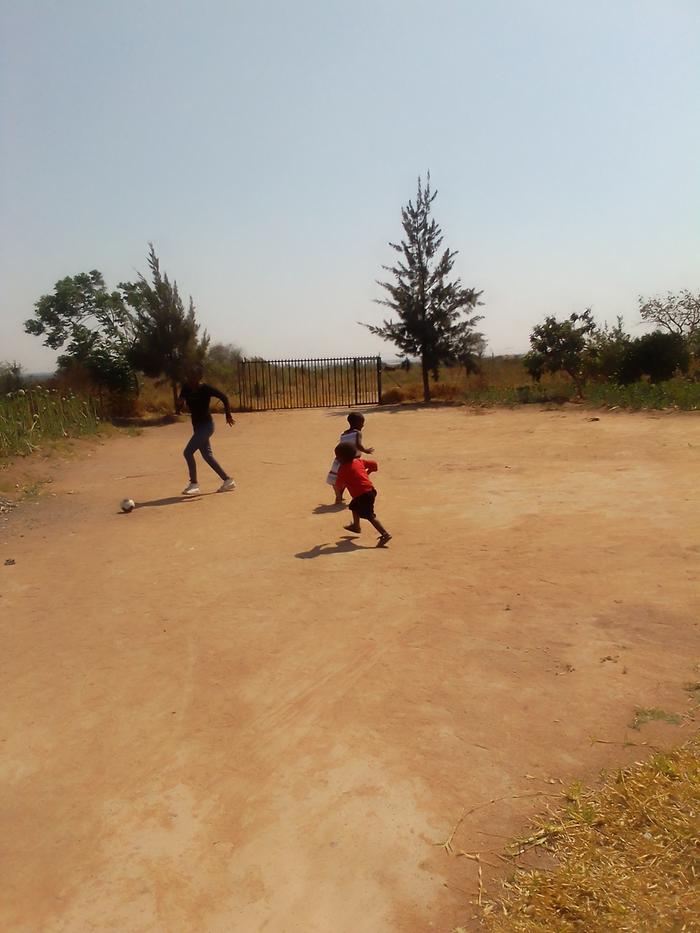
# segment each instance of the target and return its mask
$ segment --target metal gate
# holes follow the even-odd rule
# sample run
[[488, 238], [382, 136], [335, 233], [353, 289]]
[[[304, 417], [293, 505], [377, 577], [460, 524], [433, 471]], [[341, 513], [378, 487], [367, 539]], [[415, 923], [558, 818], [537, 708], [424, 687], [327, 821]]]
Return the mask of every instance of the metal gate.
[[240, 408], [245, 411], [327, 407], [378, 404], [381, 397], [381, 357], [355, 357], [344, 358], [281, 360], [242, 360], [239, 365]]

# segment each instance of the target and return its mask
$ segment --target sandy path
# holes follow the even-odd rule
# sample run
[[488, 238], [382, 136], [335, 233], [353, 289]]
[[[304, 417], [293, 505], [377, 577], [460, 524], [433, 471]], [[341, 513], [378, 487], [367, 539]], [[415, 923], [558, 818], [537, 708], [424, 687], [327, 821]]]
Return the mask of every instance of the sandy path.
[[[182, 488], [185, 424], [147, 431], [139, 438], [119, 438], [58, 472], [51, 497], [13, 514], [0, 533], [0, 656], [3, 700], [0, 715], [0, 806], [2, 813], [0, 928], [5, 931], [154, 933], [447, 931], [473, 914], [466, 903], [476, 890], [474, 865], [430, 844], [445, 838], [462, 811], [494, 797], [507, 798], [466, 818], [454, 843], [499, 865], [493, 853], [545, 799], [526, 795], [557, 792], [546, 778], [594, 777], [602, 765], [631, 760], [639, 750], [589, 743], [589, 737], [680, 742], [692, 726], [651, 725], [639, 733], [626, 731], [636, 706], [687, 711], [683, 683], [699, 677], [700, 421], [697, 416], [603, 415], [593, 423], [583, 411], [475, 413], [451, 410], [370, 413], [365, 434], [380, 459], [378, 514], [396, 537], [387, 550], [375, 550], [368, 530], [354, 546], [342, 537], [342, 513], [312, 511], [333, 495], [322, 483], [342, 420], [331, 412], [244, 414], [231, 432], [219, 422], [214, 449], [240, 482], [235, 494], [155, 504]], [[115, 513], [115, 504], [128, 493], [145, 506], [128, 516]], [[216, 486], [203, 467], [203, 486]]]

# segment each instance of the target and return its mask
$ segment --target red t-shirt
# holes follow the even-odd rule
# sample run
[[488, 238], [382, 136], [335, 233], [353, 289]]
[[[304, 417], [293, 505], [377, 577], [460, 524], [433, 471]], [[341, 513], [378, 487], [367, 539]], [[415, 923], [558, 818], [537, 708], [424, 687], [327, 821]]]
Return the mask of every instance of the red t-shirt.
[[340, 491], [347, 488], [352, 498], [356, 498], [364, 493], [370, 492], [375, 488], [369, 478], [368, 473], [377, 471], [378, 467], [375, 461], [356, 458], [352, 462], [340, 465], [337, 476], [335, 488]]

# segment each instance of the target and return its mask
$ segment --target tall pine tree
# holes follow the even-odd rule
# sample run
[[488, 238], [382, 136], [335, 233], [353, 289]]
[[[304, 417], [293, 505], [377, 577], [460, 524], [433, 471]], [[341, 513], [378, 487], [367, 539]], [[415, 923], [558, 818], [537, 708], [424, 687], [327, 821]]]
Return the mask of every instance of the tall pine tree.
[[164, 378], [171, 384], [174, 409], [177, 409], [178, 385], [192, 366], [202, 363], [209, 343], [207, 332], [200, 338], [192, 297], [186, 312], [176, 281], [170, 281], [166, 273], [161, 273], [159, 261], [152, 242], [149, 246], [148, 262], [151, 274], [151, 283], [140, 273], [138, 282], [121, 284], [125, 299], [134, 311], [135, 338], [130, 354], [131, 363], [147, 376]]
[[429, 173], [424, 187], [419, 176], [416, 203], [410, 202], [402, 210], [402, 222], [405, 238], [400, 244], [389, 244], [402, 257], [395, 266], [383, 266], [393, 277], [393, 281], [377, 281], [389, 294], [388, 298], [376, 299], [377, 303], [389, 308], [397, 315], [398, 320], [386, 320], [379, 326], [364, 324], [372, 333], [395, 344], [403, 358], [417, 357], [421, 360], [424, 400], [430, 402], [430, 374], [437, 380], [440, 366], [460, 360], [463, 349], [475, 333], [474, 327], [483, 317], [479, 315], [463, 316], [480, 304], [481, 291], [463, 287], [459, 278], [449, 279], [457, 253], [446, 248], [441, 252], [443, 237], [441, 229], [431, 215], [432, 204], [438, 193], [431, 191]]

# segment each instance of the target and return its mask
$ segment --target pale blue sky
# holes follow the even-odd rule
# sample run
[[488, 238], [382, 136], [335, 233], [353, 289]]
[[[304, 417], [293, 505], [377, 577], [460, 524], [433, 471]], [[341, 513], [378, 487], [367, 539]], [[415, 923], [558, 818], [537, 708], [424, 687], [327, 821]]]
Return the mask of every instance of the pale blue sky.
[[247, 352], [269, 356], [393, 352], [355, 322], [380, 320], [375, 280], [393, 256], [386, 242], [400, 238], [400, 206], [415, 193], [416, 176], [429, 168], [439, 193], [435, 208], [464, 284], [484, 289], [483, 328], [493, 352], [524, 352], [531, 327], [547, 313], [562, 315], [591, 306], [600, 320], [622, 315], [635, 324], [637, 295], [700, 287], [700, 3], [696, 0], [432, 0], [307, 0], [266, 2], [147, 0], [0, 0], [1, 96], [0, 359], [17, 358], [32, 370], [50, 367], [54, 356], [21, 330], [35, 300], [60, 277], [98, 267], [111, 286], [145, 268], [146, 242], [153, 239], [164, 266], [196, 300], [201, 320], [215, 340], [239, 343]]

